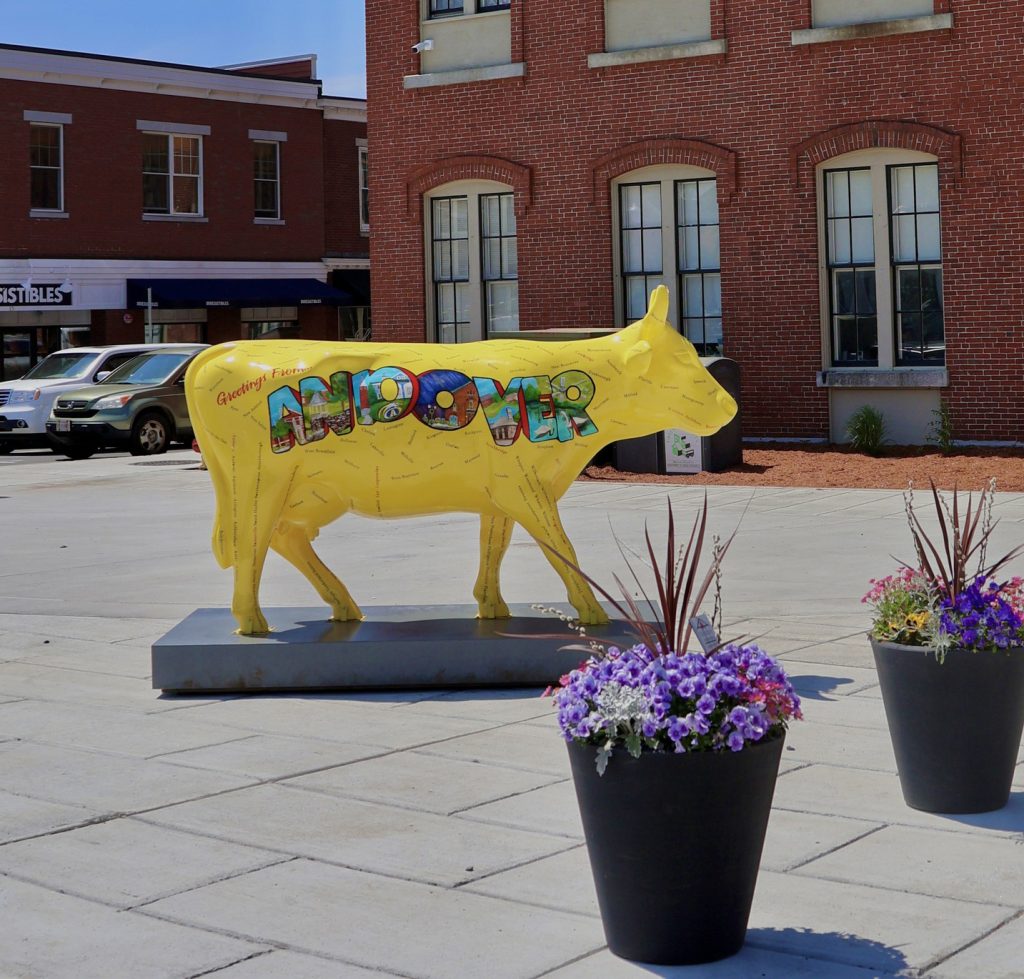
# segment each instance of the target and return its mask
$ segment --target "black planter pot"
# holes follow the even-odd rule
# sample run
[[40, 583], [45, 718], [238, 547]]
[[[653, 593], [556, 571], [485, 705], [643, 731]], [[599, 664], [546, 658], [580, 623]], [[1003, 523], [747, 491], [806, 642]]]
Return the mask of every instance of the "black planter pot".
[[623, 749], [615, 751], [603, 776], [596, 774], [595, 747], [570, 743], [568, 750], [605, 932], [610, 950], [623, 958], [648, 963], [682, 965], [714, 961], [737, 953], [744, 942], [784, 739], [780, 736], [734, 752], [694, 753], [645, 753], [635, 760]]
[[904, 798], [909, 807], [933, 813], [980, 813], [1003, 808], [1008, 800], [1024, 723], [1024, 649], [1017, 648], [1004, 652], [975, 652], [959, 649], [950, 650], [939, 664], [932, 650], [878, 641], [872, 638], [871, 642]]

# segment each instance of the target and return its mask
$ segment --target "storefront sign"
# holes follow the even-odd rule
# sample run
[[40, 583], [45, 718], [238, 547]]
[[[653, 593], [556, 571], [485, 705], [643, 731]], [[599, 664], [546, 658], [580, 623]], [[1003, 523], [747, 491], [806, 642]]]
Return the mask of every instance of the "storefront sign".
[[71, 306], [73, 294], [71, 286], [58, 283], [31, 283], [27, 284], [9, 283], [0, 283], [0, 307], [12, 308]]

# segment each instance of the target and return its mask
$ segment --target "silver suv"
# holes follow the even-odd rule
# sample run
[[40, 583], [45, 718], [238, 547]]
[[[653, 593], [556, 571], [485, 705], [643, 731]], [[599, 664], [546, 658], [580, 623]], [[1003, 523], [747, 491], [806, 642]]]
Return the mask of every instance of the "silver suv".
[[47, 435], [46, 424], [58, 395], [81, 388], [85, 385], [101, 383], [111, 372], [141, 354], [152, 350], [173, 349], [187, 345], [139, 343], [107, 346], [87, 346], [64, 349], [50, 354], [34, 366], [20, 379], [0, 383], [0, 456], [15, 449], [53, 446]]

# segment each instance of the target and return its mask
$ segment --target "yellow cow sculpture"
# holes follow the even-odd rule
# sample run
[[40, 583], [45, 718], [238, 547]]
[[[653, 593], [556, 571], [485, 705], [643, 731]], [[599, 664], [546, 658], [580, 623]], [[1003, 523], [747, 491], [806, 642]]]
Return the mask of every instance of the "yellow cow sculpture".
[[703, 367], [692, 345], [667, 324], [668, 290], [657, 287], [645, 318], [607, 337], [565, 342], [496, 340], [456, 345], [298, 341], [244, 341], [219, 345], [201, 353], [187, 370], [186, 391], [191, 419], [216, 492], [213, 551], [221, 566], [235, 569], [232, 609], [242, 635], [269, 632], [257, 598], [267, 548], [272, 548], [302, 572], [331, 609], [333, 621], [363, 617], [343, 583], [319, 560], [311, 545], [321, 528], [349, 511], [372, 517], [397, 517], [455, 511], [480, 514], [480, 566], [474, 590], [480, 618], [501, 618], [510, 614], [499, 590], [499, 570], [516, 522], [541, 543], [582, 622], [594, 625], [608, 620], [587, 582], [552, 552], [577, 561], [558, 514], [557, 502], [599, 449], [613, 441], [677, 427], [698, 435], [711, 434], [735, 417], [736, 404]]

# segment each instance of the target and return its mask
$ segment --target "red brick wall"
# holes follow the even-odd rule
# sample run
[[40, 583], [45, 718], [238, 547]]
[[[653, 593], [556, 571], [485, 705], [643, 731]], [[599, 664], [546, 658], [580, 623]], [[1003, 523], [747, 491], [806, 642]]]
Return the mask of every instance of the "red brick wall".
[[[713, 144], [735, 161], [735, 192], [729, 195], [720, 175], [722, 277], [727, 353], [742, 364], [745, 436], [828, 437], [827, 393], [814, 385], [821, 365], [816, 204], [811, 180], [796, 180], [795, 147], [837, 127], [882, 120], [926, 126], [940, 152], [949, 397], [961, 438], [1020, 439], [1024, 425], [1024, 252], [1021, 227], [1024, 182], [1019, 146], [1024, 125], [1019, 69], [1024, 53], [1017, 5], [965, 0], [953, 4], [954, 30], [793, 47], [790, 32], [809, 27], [809, 0], [712, 0], [714, 33], [728, 40], [727, 55], [590, 70], [585, 55], [601, 49], [603, 0], [514, 0], [514, 42], [522, 47], [526, 78], [403, 91], [400, 76], [417, 71], [409, 46], [419, 39], [414, 0], [367, 0], [369, 138], [374, 148], [370, 179], [375, 336], [416, 341], [425, 336], [421, 207], [408, 208], [409, 182], [452, 157], [494, 157], [528, 171], [529, 198], [519, 221], [520, 317], [524, 330], [556, 325], [603, 326], [613, 323], [610, 214], [607, 181], [594, 168], [634, 142], [666, 140]], [[917, 147], [917, 128], [882, 128], [902, 145]], [[937, 0], [937, 13], [951, 7]]]
[[[5, 150], [0, 159], [0, 257], [58, 257], [128, 259], [191, 259], [257, 261], [320, 261], [324, 252], [323, 114], [317, 110], [0, 80], [0, 129], [5, 135]], [[142, 221], [142, 134], [135, 128], [137, 119], [211, 126], [211, 135], [203, 137], [204, 223]], [[64, 127], [65, 198], [66, 220], [29, 218], [29, 124], [22, 119], [25, 109], [72, 114], [74, 122]], [[288, 139], [281, 147], [282, 226], [253, 225], [253, 171], [250, 129], [288, 132]]]
[[357, 138], [366, 139], [366, 124], [325, 118], [323, 125], [323, 143], [324, 177], [323, 194], [326, 223], [326, 252], [333, 255], [367, 256], [369, 252], [368, 237], [360, 233], [359, 210], [359, 184]]

